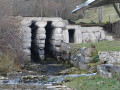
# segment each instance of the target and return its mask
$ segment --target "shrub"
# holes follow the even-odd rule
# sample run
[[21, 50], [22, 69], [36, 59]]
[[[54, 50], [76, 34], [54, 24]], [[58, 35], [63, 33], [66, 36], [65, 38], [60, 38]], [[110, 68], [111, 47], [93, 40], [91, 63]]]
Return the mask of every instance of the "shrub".
[[14, 70], [15, 60], [16, 56], [12, 53], [10, 52], [9, 52], [2, 54], [0, 57], [0, 71], [1, 75], [7, 75], [8, 72]]

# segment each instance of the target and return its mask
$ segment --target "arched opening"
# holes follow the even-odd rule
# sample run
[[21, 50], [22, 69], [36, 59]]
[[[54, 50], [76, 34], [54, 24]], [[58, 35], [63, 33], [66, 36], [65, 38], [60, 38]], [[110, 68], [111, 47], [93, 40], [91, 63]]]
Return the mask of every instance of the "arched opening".
[[54, 29], [51, 24], [52, 24], [52, 21], [48, 21], [46, 27], [45, 26], [46, 31], [46, 35], [45, 46], [45, 57], [50, 56], [52, 56], [52, 52], [51, 49], [53, 48], [51, 48], [53, 45], [52, 41], [53, 29]]
[[38, 62], [40, 58], [39, 57], [39, 50], [38, 52], [39, 48], [37, 46], [37, 42], [36, 38], [38, 27], [34, 24], [37, 22], [33, 21], [32, 22], [31, 27], [30, 25], [32, 35], [31, 40], [31, 60], [35, 62]]

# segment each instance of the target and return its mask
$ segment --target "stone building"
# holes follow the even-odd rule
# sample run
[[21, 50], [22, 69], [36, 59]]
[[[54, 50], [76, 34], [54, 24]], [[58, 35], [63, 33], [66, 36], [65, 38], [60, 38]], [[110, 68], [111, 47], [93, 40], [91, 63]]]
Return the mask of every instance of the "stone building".
[[23, 34], [23, 50], [28, 58], [34, 60], [39, 60], [39, 59], [43, 60], [45, 59], [45, 55], [48, 54], [53, 56], [57, 58], [60, 58], [61, 54], [61, 47], [62, 43], [82, 43], [93, 42], [97, 42], [103, 40], [105, 40], [106, 37], [102, 27], [82, 27], [79, 25], [69, 25], [68, 21], [64, 20], [61, 18], [55, 17], [51, 18], [43, 17], [23, 17], [23, 20], [21, 22], [21, 30]]

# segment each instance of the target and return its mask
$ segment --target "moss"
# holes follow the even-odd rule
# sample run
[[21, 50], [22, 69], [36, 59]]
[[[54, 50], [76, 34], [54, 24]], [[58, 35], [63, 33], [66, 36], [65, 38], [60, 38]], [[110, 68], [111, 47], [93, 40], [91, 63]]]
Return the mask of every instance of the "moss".
[[92, 56], [92, 60], [89, 62], [93, 63], [96, 63], [100, 61], [98, 53], [96, 53]]

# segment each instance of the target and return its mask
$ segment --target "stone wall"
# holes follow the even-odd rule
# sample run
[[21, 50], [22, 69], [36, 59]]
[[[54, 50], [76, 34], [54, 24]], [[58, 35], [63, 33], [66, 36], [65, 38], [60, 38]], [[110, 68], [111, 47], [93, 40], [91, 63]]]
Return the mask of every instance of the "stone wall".
[[105, 32], [104, 31], [102, 27], [82, 27], [79, 25], [67, 25], [65, 30], [63, 30], [63, 40], [65, 43], [69, 43], [69, 34], [68, 30], [75, 30], [74, 37], [73, 36], [74, 40], [74, 43], [82, 43], [93, 42], [97, 42], [103, 40], [107, 39], [106, 38]]
[[[51, 26], [52, 30], [48, 30], [48, 34], [49, 32], [50, 31], [52, 35], [48, 39], [50, 43], [49, 48], [53, 54], [56, 54], [54, 55], [59, 57], [60, 54], [58, 53], [60, 53], [61, 43], [63, 39], [62, 37], [62, 33], [63, 29], [65, 26], [65, 24], [61, 18], [45, 18], [37, 17], [39, 18], [35, 17], [24, 17], [22, 22], [21, 23], [21, 29], [23, 33], [24, 36], [23, 37], [24, 44], [23, 45], [23, 50], [26, 54], [27, 57], [31, 58], [31, 49], [33, 49], [33, 53], [35, 54], [39, 54], [38, 55], [41, 60], [44, 60], [45, 56], [44, 58], [45, 52], [45, 46], [46, 36], [47, 38], [46, 33], [46, 29], [45, 27], [47, 26], [48, 22], [51, 22]], [[31, 46], [34, 45], [34, 47]], [[33, 26], [31, 25], [34, 24]], [[35, 33], [32, 33], [33, 32]]]
[[[61, 55], [62, 50], [61, 47], [63, 44], [61, 43], [70, 43], [70, 38], [72, 38], [74, 42], [72, 43], [82, 43], [93, 42], [97, 42], [103, 40], [105, 40], [107, 36], [106, 36], [104, 31], [102, 27], [82, 27], [79, 25], [69, 25], [68, 21], [61, 18], [55, 17], [51, 18], [43, 17], [23, 17], [23, 19], [21, 23], [21, 30], [23, 33], [23, 50], [26, 54], [26, 55], [30, 60], [32, 56], [34, 58], [36, 58], [36, 57], [42, 60], [46, 59], [45, 58], [46, 49], [48, 49], [52, 54], [54, 56], [59, 59], [62, 54]], [[70, 37], [70, 30], [74, 30], [74, 31]]]
[[120, 51], [112, 51], [106, 52], [108, 51], [104, 52], [100, 52], [98, 53], [99, 55], [100, 60], [105, 63], [111, 64], [120, 63]]

